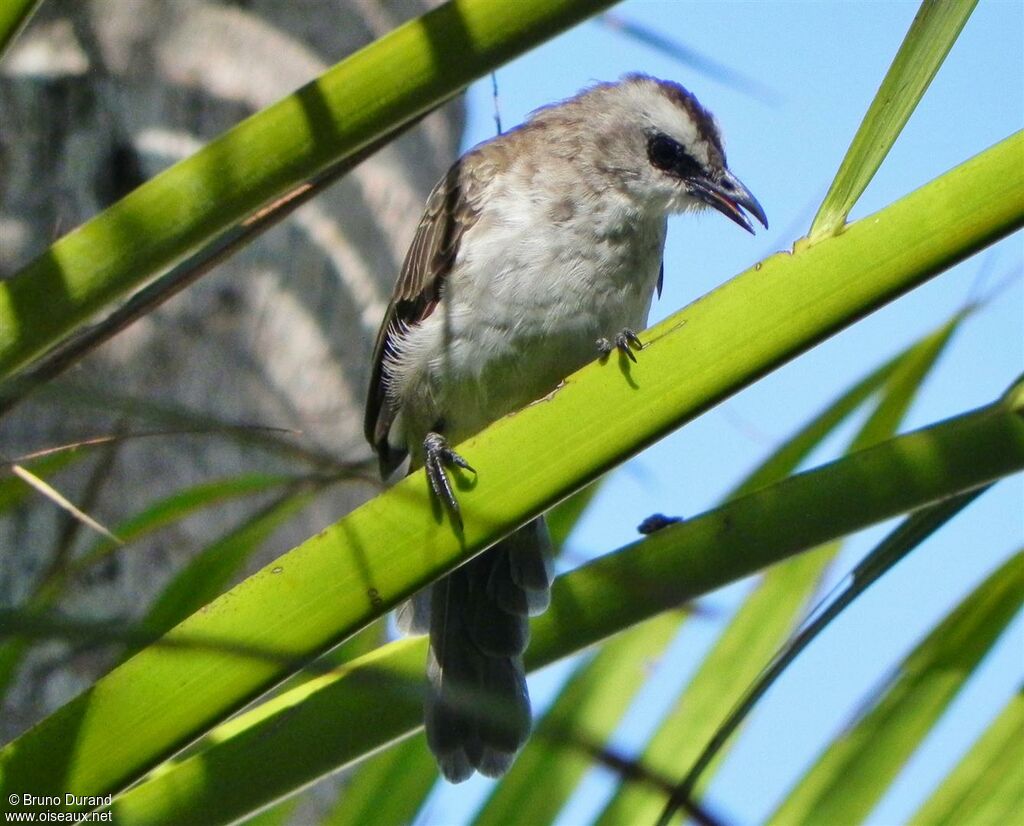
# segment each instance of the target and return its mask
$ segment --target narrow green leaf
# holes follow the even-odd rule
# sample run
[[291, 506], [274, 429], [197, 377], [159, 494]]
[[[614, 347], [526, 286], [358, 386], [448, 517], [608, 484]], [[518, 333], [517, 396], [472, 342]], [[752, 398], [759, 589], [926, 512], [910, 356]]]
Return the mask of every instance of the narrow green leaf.
[[325, 663], [335, 667], [343, 665], [368, 654], [387, 642], [388, 638], [387, 617], [380, 617], [350, 637], [326, 655], [323, 659]]
[[843, 229], [849, 212], [872, 179], [928, 87], [976, 5], [977, 0], [923, 0], [919, 11], [857, 132], [834, 180], [813, 222], [809, 235], [814, 240], [837, 234]]
[[245, 826], [286, 826], [290, 821], [299, 802], [297, 796], [286, 800], [282, 801], [242, 821]]
[[570, 535], [604, 483], [602, 478], [578, 491], [552, 508], [546, 515], [547, 522], [553, 545], [557, 553], [563, 549]]
[[885, 789], [967, 680], [1024, 602], [1024, 552], [1017, 552], [951, 612], [903, 662], [871, 707], [859, 720], [828, 747], [772, 816], [771, 824], [824, 823], [857, 823], [867, 817]]
[[958, 313], [931, 333], [911, 345], [860, 380], [781, 445], [728, 495], [726, 499], [742, 495], [784, 478], [795, 470], [813, 450], [873, 394], [883, 388], [887, 388], [882, 401], [850, 446], [850, 450], [866, 447], [892, 435], [924, 377], [934, 365], [955, 332], [973, 308]]
[[1003, 710], [955, 769], [951, 772], [911, 820], [909, 826], [990, 826], [994, 824], [1010, 824], [1020, 817], [1024, 803], [1024, 689], [1020, 689], [1011, 699]]
[[[741, 607], [644, 750], [641, 760], [645, 768], [662, 777], [678, 777], [683, 769], [700, 762], [710, 741], [718, 752], [723, 719], [729, 725], [729, 714], [798, 620], [818, 586], [822, 575], [842, 545], [835, 542], [771, 569]], [[755, 490], [767, 483], [785, 477], [869, 394], [884, 385], [885, 390], [872, 413], [852, 441], [849, 453], [892, 436], [921, 383], [967, 313], [957, 313], [947, 322], [862, 379], [779, 448], [739, 486], [738, 491]], [[598, 820], [606, 825], [637, 819], [654, 823], [666, 802], [661, 790], [645, 783], [622, 783]], [[690, 796], [695, 778], [692, 771], [684, 785], [685, 796]], [[712, 775], [706, 770], [701, 785], [706, 785]]]
[[[594, 363], [568, 378], [555, 395], [497, 423], [459, 447], [479, 471], [472, 483], [460, 487], [464, 531], [458, 536], [435, 513], [423, 472], [414, 473], [192, 616], [169, 636], [218, 640], [277, 652], [284, 657], [315, 658], [429, 582], [720, 399], [865, 313], [1024, 222], [1024, 133], [1020, 133], [829, 241], [775, 256], [647, 332], [645, 358], [630, 368], [633, 382], [624, 382], [617, 365]], [[814, 490], [805, 489], [806, 474], [781, 483], [778, 489], [801, 492], [786, 509], [753, 497], [732, 504], [738, 522], [694, 520], [662, 530], [645, 541], [653, 560], [671, 553], [671, 564], [608, 579], [584, 577], [586, 596], [573, 589], [537, 625], [564, 620], [582, 646], [691, 597], [707, 582], [727, 580], [875, 521], [1011, 473], [1024, 458], [1024, 423], [1002, 403], [882, 445], [822, 469]], [[4, 788], [30, 794], [57, 786], [82, 795], [120, 788], [287, 676], [284, 666], [157, 646], [141, 652], [0, 753]], [[676, 553], [682, 537], [691, 537], [691, 566], [680, 566]], [[537, 634], [531, 656], [544, 659], [544, 636]], [[716, 532], [713, 554], [704, 543], [712, 523]], [[686, 359], [688, 381], [679, 381], [676, 367]], [[771, 527], [773, 541], [749, 542]], [[677, 580], [684, 567], [692, 578]]]
[[[903, 436], [751, 494], [688, 521], [669, 527], [615, 553], [601, 558], [557, 580], [550, 610], [533, 622], [527, 668], [539, 668], [665, 610], [676, 607], [786, 557], [902, 511], [911, 510], [988, 481], [997, 466], [1024, 467], [1024, 424], [1019, 413], [1003, 403]], [[400, 641], [263, 704], [213, 731], [209, 747], [141, 782], [114, 802], [117, 823], [229, 822], [410, 733], [422, 724], [424, 638]], [[66, 742], [65, 727], [80, 721], [66, 709], [0, 753], [0, 779], [12, 789], [34, 783], [43, 788], [66, 787], [65, 775], [47, 776]], [[148, 649], [99, 683], [87, 697], [100, 690], [132, 698], [118, 682], [151, 675], [135, 670], [171, 667], [199, 671], [202, 681], [188, 686], [193, 691], [207, 686], [213, 675], [234, 669], [235, 662], [222, 657], [163, 664], [156, 650]], [[96, 736], [96, 746], [78, 736], [78, 750], [95, 750], [92, 763], [64, 765], [77, 773], [102, 766], [108, 738]], [[120, 744], [144, 722], [148, 734], [154, 727], [144, 712], [116, 743]], [[168, 690], [147, 696], [160, 703], [162, 715], [179, 713], [179, 706], [160, 702]], [[167, 637], [178, 640], [186, 630], [198, 633], [195, 616]], [[245, 607], [236, 591], [232, 606], [236, 611]], [[110, 726], [122, 707], [106, 714]], [[171, 692], [181, 702], [186, 694]]]
[[[209, 736], [210, 747], [162, 767], [136, 788], [136, 794], [115, 800], [113, 819], [116, 824], [164, 824], [201, 823], [205, 826], [232, 822], [260, 807], [276, 801], [359, 757], [365, 757], [410, 735], [422, 720], [422, 678], [426, 652], [426, 638], [420, 637], [396, 641], [330, 674], [318, 677], [272, 699], [218, 727]], [[379, 795], [390, 786], [367, 788], [360, 794]]]
[[[178, 522], [200, 511], [234, 499], [260, 494], [295, 482], [295, 477], [277, 474], [251, 473], [202, 483], [177, 491], [147, 507], [115, 526], [115, 532], [126, 543], [133, 542]], [[96, 543], [72, 564], [74, 571], [83, 571], [120, 547], [112, 543], [100, 541]]]
[[319, 675], [334, 670], [371, 653], [387, 643], [389, 639], [387, 617], [382, 616], [362, 628], [342, 643], [312, 663], [305, 669], [293, 674], [272, 690], [272, 697], [306, 684], [313, 675]]
[[[793, 627], [815, 590], [821, 575], [836, 553], [840, 543], [829, 543], [771, 570], [746, 600], [701, 664], [697, 673], [671, 709], [644, 750], [640, 760], [644, 769], [662, 777], [676, 778], [697, 759], [704, 744], [712, 738], [721, 721]], [[603, 825], [636, 822], [654, 823], [666, 803], [663, 790], [641, 782], [623, 782], [596, 822]]]
[[0, 60], [4, 53], [41, 4], [43, 0], [5, 0], [0, 6]]
[[152, 604], [142, 624], [157, 638], [222, 593], [232, 578], [248, 558], [281, 525], [311, 502], [318, 491], [302, 486], [283, 495], [197, 554], [174, 577]]
[[[360, 466], [341, 466], [337, 457], [303, 445], [294, 439], [295, 432], [286, 428], [237, 422], [223, 419], [207, 412], [176, 404], [115, 393], [99, 387], [71, 383], [67, 381], [56, 381], [33, 390], [33, 401], [38, 404], [45, 404], [64, 411], [82, 409], [95, 410], [104, 415], [114, 411], [128, 418], [144, 420], [181, 435], [185, 434], [223, 439], [233, 444], [250, 446], [327, 471], [351, 469], [355, 475]], [[0, 385], [0, 417], [4, 410], [3, 385]], [[152, 435], [164, 435], [160, 431]]]
[[956, 330], [973, 308], [969, 308], [953, 315], [951, 319], [910, 347], [898, 361], [892, 371], [885, 379], [885, 392], [877, 407], [859, 431], [849, 447], [850, 451], [862, 449], [889, 438], [896, 432], [925, 379], [938, 360]]
[[[115, 526], [115, 532], [126, 542], [132, 542], [189, 516], [205, 508], [212, 507], [235, 498], [259, 494], [295, 481], [295, 477], [255, 473], [208, 482], [175, 492]], [[86, 570], [111, 553], [122, 547], [103, 539], [67, 566], [61, 575], [41, 584], [25, 609], [32, 611], [43, 610], [54, 604], [63, 594], [68, 575]], [[0, 699], [6, 694], [30, 645], [26, 639], [0, 640]], [[46, 457], [31, 464], [33, 468], [53, 471], [85, 455], [82, 451], [70, 451]], [[9, 495], [13, 504], [18, 501], [18, 490], [6, 488], [6, 483], [15, 482], [29, 490], [17, 479], [0, 479], [0, 503]]]
[[591, 662], [578, 669], [560, 693], [558, 698], [536, 727], [527, 746], [474, 821], [477, 826], [526, 823], [551, 823], [584, 774], [594, 763], [592, 751], [602, 749], [638, 690], [642, 687], [649, 671], [678, 631], [684, 618], [677, 612], [667, 612], [629, 630], [605, 644]]
[[[40, 611], [0, 608], [0, 638], [11, 637], [33, 640], [56, 640], [70, 642], [81, 648], [132, 645], [152, 642], [152, 634], [141, 624], [128, 622], [121, 618], [97, 620], [93, 618], [69, 616], [57, 611]], [[157, 647], [180, 651], [208, 651], [226, 658], [240, 658], [272, 663], [298, 671], [302, 669], [317, 670], [317, 665], [308, 664], [275, 650], [263, 647], [249, 646], [230, 640], [171, 637], [166, 636], [151, 644]]]
[[[0, 378], [7, 377], [76, 328], [97, 310], [123, 296], [275, 198], [374, 141], [378, 136], [434, 108], [498, 65], [611, 5], [612, 0], [460, 0], [445, 4], [404, 25], [351, 56], [293, 94], [253, 116], [146, 183], [51, 246], [40, 257], [0, 285]], [[444, 43], [442, 60], [437, 44]]]
[[665, 806], [658, 823], [667, 824], [676, 810], [699, 789], [708, 785], [710, 775], [707, 769], [718, 756], [728, 740], [757, 703], [802, 651], [855, 599], [936, 530], [943, 525], [985, 491], [987, 487], [960, 494], [915, 512], [868, 554], [852, 572], [850, 584], [822, 610], [816, 610], [812, 621], [806, 625], [778, 651], [753, 685], [746, 689], [739, 703], [719, 726]]
[[341, 791], [336, 805], [320, 826], [404, 826], [413, 822], [417, 812], [438, 777], [436, 766], [423, 735], [419, 733], [366, 760]]
[[887, 382], [890, 375], [907, 355], [905, 350], [862, 379], [837, 399], [829, 404], [795, 434], [786, 440], [726, 496], [725, 500], [744, 495], [778, 481], [789, 475], [844, 421]]

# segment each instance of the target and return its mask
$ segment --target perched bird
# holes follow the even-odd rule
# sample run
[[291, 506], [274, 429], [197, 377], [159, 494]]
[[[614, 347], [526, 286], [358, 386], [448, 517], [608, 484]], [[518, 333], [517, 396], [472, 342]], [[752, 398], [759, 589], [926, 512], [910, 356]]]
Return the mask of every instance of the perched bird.
[[[445, 470], [470, 465], [449, 446], [473, 435], [498, 418], [547, 394], [565, 377], [614, 346], [633, 359], [656, 290], [660, 295], [668, 214], [714, 208], [752, 233], [745, 210], [767, 227], [766, 216], [754, 196], [728, 169], [718, 125], [692, 94], [678, 84], [634, 73], [615, 83], [598, 83], [566, 101], [537, 110], [523, 125], [473, 148], [456, 162], [431, 193], [376, 340], [364, 432], [377, 453], [385, 478], [410, 454], [412, 468], [425, 467], [431, 486], [457, 520], [458, 507]], [[408, 602], [399, 612], [399, 624], [407, 631], [430, 632], [425, 720], [428, 743], [445, 778], [456, 783], [478, 772], [497, 777], [505, 772], [530, 733], [531, 715], [522, 659], [528, 640], [528, 616], [546, 609], [552, 576], [548, 533], [542, 518], [526, 525]]]

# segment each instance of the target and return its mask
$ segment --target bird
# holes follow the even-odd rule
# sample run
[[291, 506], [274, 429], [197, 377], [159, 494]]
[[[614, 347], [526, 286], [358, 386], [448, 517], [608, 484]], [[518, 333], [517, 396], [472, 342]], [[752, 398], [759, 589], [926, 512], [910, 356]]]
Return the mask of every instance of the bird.
[[[430, 193], [375, 341], [364, 431], [386, 479], [409, 457], [409, 471], [424, 468], [431, 488], [459, 527], [460, 509], [447, 473], [474, 470], [452, 447], [498, 419], [548, 394], [577, 369], [616, 350], [635, 361], [654, 294], [661, 294], [668, 215], [714, 209], [753, 234], [750, 215], [767, 228], [765, 210], [728, 167], [720, 129], [712, 116], [682, 84], [634, 72], [615, 82], [598, 82], [566, 100], [535, 110], [524, 123], [474, 147], [456, 161]], [[547, 608], [552, 580], [551, 540], [540, 516], [410, 599], [397, 612], [402, 631], [429, 634], [424, 715], [427, 742], [445, 779], [456, 784], [478, 773], [496, 778], [506, 773], [531, 732], [532, 717], [522, 658], [529, 639], [529, 618]]]

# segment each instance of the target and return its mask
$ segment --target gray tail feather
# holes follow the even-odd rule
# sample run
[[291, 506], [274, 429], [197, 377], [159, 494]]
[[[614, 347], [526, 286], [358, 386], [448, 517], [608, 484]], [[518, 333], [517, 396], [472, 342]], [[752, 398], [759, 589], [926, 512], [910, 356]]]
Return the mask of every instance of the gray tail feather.
[[[426, 738], [444, 776], [451, 782], [461, 782], [477, 771], [496, 778], [506, 772], [530, 733], [531, 711], [522, 658], [529, 639], [528, 616], [542, 612], [548, 606], [552, 576], [550, 539], [543, 518], [537, 518], [431, 587], [429, 616], [430, 650], [428, 661], [428, 688], [425, 708]], [[425, 625], [425, 599], [409, 603], [406, 626], [413, 628]]]

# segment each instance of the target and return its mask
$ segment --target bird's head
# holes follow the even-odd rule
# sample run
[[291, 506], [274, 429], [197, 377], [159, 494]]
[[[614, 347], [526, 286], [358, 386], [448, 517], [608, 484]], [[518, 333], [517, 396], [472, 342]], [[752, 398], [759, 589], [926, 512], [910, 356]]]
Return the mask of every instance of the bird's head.
[[629, 74], [617, 83], [600, 84], [585, 91], [560, 109], [568, 117], [577, 117], [586, 133], [581, 146], [596, 171], [616, 181], [616, 186], [642, 206], [667, 213], [714, 208], [750, 232], [754, 232], [747, 213], [767, 228], [766, 215], [755, 197], [728, 168], [719, 128], [710, 113], [682, 85], [640, 74]]

